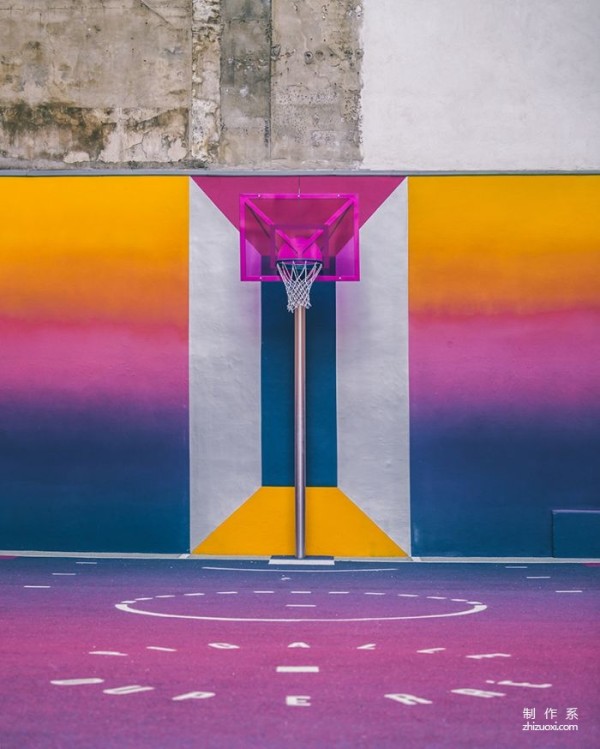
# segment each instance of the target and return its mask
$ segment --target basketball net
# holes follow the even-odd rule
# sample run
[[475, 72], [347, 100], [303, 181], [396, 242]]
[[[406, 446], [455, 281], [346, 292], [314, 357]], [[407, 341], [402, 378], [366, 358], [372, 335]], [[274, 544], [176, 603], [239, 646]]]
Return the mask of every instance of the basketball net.
[[287, 294], [288, 300], [287, 308], [289, 312], [294, 312], [298, 307], [310, 308], [310, 292], [312, 285], [322, 268], [322, 262], [314, 260], [282, 260], [277, 262], [277, 268], [280, 276], [284, 283]]

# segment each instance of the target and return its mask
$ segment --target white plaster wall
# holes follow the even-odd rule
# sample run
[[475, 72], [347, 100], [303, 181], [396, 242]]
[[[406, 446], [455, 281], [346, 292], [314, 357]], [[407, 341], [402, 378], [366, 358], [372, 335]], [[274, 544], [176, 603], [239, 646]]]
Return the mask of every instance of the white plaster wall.
[[260, 403], [260, 284], [241, 283], [239, 265], [239, 232], [190, 179], [190, 479], [191, 483], [190, 542], [192, 550], [261, 486]]
[[409, 554], [410, 546], [408, 353], [407, 224], [407, 184], [406, 179], [363, 226], [360, 233], [361, 279], [359, 283], [337, 283], [337, 336], [338, 483], [341, 490]]
[[599, 0], [364, 0], [362, 123], [364, 168], [382, 170], [468, 171], [473, 170], [596, 170], [600, 168], [600, 6]]

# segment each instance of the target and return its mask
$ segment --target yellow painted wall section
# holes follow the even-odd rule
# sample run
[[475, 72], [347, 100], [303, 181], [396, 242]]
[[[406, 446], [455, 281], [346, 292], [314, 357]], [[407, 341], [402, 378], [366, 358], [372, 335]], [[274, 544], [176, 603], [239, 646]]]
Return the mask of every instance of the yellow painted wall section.
[[[192, 551], [196, 554], [246, 556], [294, 555], [295, 551], [294, 528], [294, 487], [262, 487], [254, 494], [223, 523]], [[407, 557], [406, 553], [337, 487], [310, 487], [306, 493], [306, 554], [349, 557]]]
[[[522, 314], [549, 311], [596, 308], [598, 297], [600, 226], [600, 175], [409, 177], [409, 241], [411, 264], [409, 292], [411, 314], [457, 314], [518, 312]], [[564, 250], [568, 236], [568, 253]]]
[[[10, 177], [0, 179], [0, 203], [6, 220], [0, 224], [0, 294], [4, 313], [20, 319], [41, 319], [51, 322], [72, 318], [119, 323], [188, 325], [188, 298], [181, 290], [188, 287], [188, 199], [189, 179], [185, 177], [103, 177], [40, 177], [36, 178]], [[32, 268], [32, 256], [35, 260], [35, 272]]]

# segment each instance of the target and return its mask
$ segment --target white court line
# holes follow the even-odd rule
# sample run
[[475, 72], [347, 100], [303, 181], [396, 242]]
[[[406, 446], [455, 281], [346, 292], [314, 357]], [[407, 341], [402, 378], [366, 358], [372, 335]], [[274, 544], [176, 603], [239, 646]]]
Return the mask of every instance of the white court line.
[[302, 608], [315, 607], [317, 606], [314, 604], [286, 604], [286, 607]]
[[[194, 593], [185, 593], [182, 595], [190, 597], [195, 596], [202, 596], [206, 595], [202, 592], [198, 592]], [[145, 599], [148, 600], [152, 600], [150, 599]]]
[[176, 649], [172, 648], [163, 647], [157, 646], [147, 646], [147, 648], [146, 649], [155, 651], [168, 652], [177, 652]]
[[554, 592], [561, 593], [581, 593], [584, 591], [580, 590], [557, 590]]
[[123, 657], [127, 657], [127, 654], [121, 652], [115, 651], [89, 651], [90, 656], [91, 655], [114, 656]]
[[53, 572], [52, 575], [57, 576], [74, 576], [78, 573], [70, 572]]
[[398, 594], [398, 597], [411, 597], [415, 598], [420, 596], [417, 594]]
[[83, 685], [104, 683], [104, 679], [93, 677], [91, 678], [68, 679], [66, 680], [52, 680], [50, 683], [54, 685], [69, 686], [76, 686]]
[[319, 667], [317, 666], [276, 666], [276, 673], [319, 673]]
[[344, 595], [349, 594], [349, 591], [328, 591], [328, 594], [333, 595]]
[[103, 693], [111, 695], [124, 695], [148, 691], [152, 691], [156, 688], [150, 686], [132, 685], [103, 690]]
[[290, 594], [294, 594], [298, 595], [303, 594], [311, 594], [312, 592], [313, 591], [303, 590], [293, 590], [288, 592], [290, 592]]
[[76, 564], [83, 565], [97, 565], [98, 563], [94, 561], [77, 561]]
[[313, 559], [272, 559], [267, 563], [270, 565], [277, 565], [292, 566], [301, 565], [308, 566], [306, 565], [315, 566], [334, 566], [335, 564], [334, 560], [324, 559], [317, 560]]
[[51, 586], [49, 585], [25, 585], [22, 587], [27, 588], [31, 588], [44, 589], [51, 588]]
[[551, 576], [526, 576], [526, 579], [551, 579]]
[[254, 590], [253, 592], [256, 594], [272, 594], [275, 592], [272, 590]]
[[[376, 568], [370, 569], [366, 568], [358, 569], [344, 569], [322, 570], [308, 570], [302, 569], [294, 570], [295, 573], [304, 573], [313, 574], [322, 573], [331, 574], [332, 572], [337, 574], [346, 573], [369, 572], [381, 572], [396, 571], [400, 568], [386, 567], [388, 568]], [[210, 566], [204, 565], [202, 569], [221, 571], [248, 572], [261, 573], [273, 573], [278, 574], [282, 570], [270, 569], [236, 568]]]
[[505, 565], [505, 568], [508, 569], [526, 569], [528, 568], [527, 565]]
[[311, 618], [280, 618], [268, 617], [216, 616], [181, 614], [175, 614], [142, 610], [131, 608], [123, 602], [115, 605], [116, 609], [127, 613], [164, 618], [170, 618], [209, 621], [250, 622], [285, 623], [330, 622], [340, 623], [353, 622], [396, 621], [421, 619], [448, 618], [479, 613], [487, 609], [487, 605], [481, 604], [476, 605], [472, 608], [456, 612], [447, 612], [439, 614], [428, 614], [389, 616], [341, 617], [329, 618], [325, 617]]

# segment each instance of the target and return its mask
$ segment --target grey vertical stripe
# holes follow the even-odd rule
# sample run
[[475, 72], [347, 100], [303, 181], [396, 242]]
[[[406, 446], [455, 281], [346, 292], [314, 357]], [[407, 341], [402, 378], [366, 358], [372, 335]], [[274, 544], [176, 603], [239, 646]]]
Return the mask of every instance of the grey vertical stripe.
[[338, 283], [337, 292], [338, 487], [409, 554], [410, 546], [408, 391], [407, 195], [407, 181], [404, 181], [367, 222], [361, 230], [361, 281], [357, 283]]
[[190, 356], [191, 548], [195, 547], [261, 486], [260, 441], [260, 284], [241, 283], [239, 267], [239, 232], [194, 182], [190, 179]]

